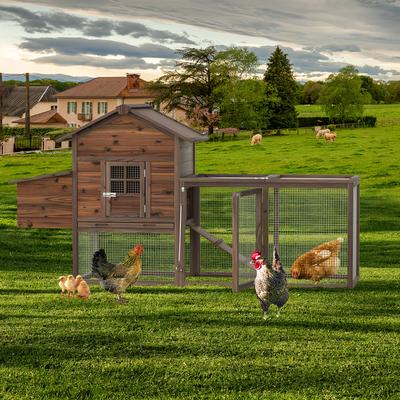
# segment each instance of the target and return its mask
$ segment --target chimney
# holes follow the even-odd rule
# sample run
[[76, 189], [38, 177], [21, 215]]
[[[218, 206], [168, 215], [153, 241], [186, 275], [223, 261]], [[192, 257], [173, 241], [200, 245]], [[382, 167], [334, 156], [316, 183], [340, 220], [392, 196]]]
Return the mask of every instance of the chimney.
[[140, 76], [139, 74], [135, 74], [127, 73], [127, 88], [128, 90], [137, 89], [139, 88]]

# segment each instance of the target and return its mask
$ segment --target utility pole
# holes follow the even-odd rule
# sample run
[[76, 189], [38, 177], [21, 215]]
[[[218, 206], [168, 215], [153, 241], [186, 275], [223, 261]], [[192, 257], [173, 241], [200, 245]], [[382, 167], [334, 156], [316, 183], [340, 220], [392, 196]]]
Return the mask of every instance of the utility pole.
[[3, 77], [1, 72], [0, 75], [0, 138], [2, 138], [3, 128], [2, 120], [3, 118], [3, 94], [4, 96], [3, 89]]
[[32, 146], [32, 140], [30, 128], [30, 94], [29, 77], [29, 73], [25, 73], [25, 77], [26, 95], [26, 102], [25, 123], [25, 136], [28, 137], [29, 135], [30, 149]]

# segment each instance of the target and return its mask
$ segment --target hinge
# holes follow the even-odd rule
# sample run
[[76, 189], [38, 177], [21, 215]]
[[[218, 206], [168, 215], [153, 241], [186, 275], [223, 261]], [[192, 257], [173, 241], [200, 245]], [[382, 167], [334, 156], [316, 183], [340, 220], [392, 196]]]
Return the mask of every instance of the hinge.
[[144, 214], [146, 214], [146, 205], [144, 205], [143, 208]]
[[143, 173], [144, 178], [146, 178], [146, 168], [145, 170], [144, 168]]

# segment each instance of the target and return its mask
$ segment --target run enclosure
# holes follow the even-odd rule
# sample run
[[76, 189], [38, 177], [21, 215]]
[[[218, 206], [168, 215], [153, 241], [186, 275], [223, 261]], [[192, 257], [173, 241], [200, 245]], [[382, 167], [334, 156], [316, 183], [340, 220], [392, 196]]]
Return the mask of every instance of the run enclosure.
[[[271, 262], [272, 249], [277, 247], [291, 286], [316, 286], [311, 281], [290, 279], [290, 269], [296, 258], [322, 243], [339, 238], [343, 239], [340, 255], [340, 265], [336, 273], [328, 276], [319, 283], [318, 287], [355, 287], [359, 276], [359, 178], [354, 176], [314, 175], [279, 175], [259, 176], [227, 175], [198, 175], [181, 179], [181, 198], [182, 213], [180, 233], [180, 267], [189, 283], [195, 281], [194, 277], [220, 277], [223, 283], [232, 285], [232, 289], [236, 291], [252, 285], [255, 273], [248, 265], [251, 252], [258, 247]], [[184, 266], [185, 250], [189, 252]], [[189, 246], [184, 247], [185, 239], [190, 242]], [[223, 277], [232, 277], [232, 280], [224, 280]], [[184, 234], [188, 225], [189, 233]]]

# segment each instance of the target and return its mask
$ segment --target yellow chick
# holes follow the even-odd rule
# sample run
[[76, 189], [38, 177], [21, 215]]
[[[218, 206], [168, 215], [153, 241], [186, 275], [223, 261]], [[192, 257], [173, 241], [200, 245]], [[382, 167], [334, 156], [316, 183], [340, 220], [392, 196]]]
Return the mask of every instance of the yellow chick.
[[68, 292], [68, 297], [70, 297], [72, 292], [72, 294], [73, 298], [75, 296], [76, 286], [75, 277], [74, 279], [73, 275], [68, 275], [68, 276], [65, 282], [65, 287]]
[[64, 292], [67, 290], [65, 286], [65, 283], [67, 278], [64, 276], [60, 276], [58, 279], [58, 284], [61, 290], [60, 296], [61, 294], [62, 298], [64, 296]]
[[84, 299], [88, 299], [91, 293], [90, 290], [89, 286], [86, 281], [82, 279], [78, 285], [77, 288], [78, 293], [78, 297]]

